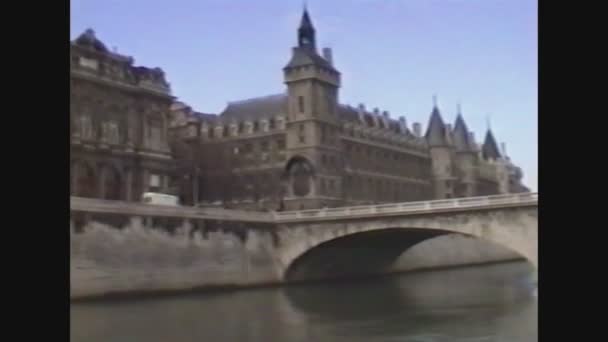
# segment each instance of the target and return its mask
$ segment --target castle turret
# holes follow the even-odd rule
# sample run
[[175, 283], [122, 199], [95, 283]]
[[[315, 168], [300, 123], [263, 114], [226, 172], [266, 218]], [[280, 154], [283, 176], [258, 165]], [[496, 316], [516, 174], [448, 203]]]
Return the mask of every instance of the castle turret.
[[482, 158], [487, 162], [491, 163], [495, 166], [496, 178], [498, 184], [497, 193], [509, 193], [509, 176], [508, 163], [505, 158], [501, 154], [497, 143], [492, 131], [488, 128], [481, 151]]
[[427, 131], [425, 137], [430, 150], [430, 154], [432, 159], [432, 169], [434, 185], [435, 198], [449, 198], [454, 197], [454, 180], [452, 162], [452, 147], [449, 143], [449, 137], [450, 133], [445, 125], [435, 100], [435, 103], [430, 117]]
[[469, 131], [461, 112], [460, 106], [459, 105], [453, 132], [456, 164], [459, 171], [458, 183], [455, 190], [457, 197], [469, 197], [475, 195], [475, 184], [476, 172], [475, 165], [477, 154], [476, 156], [475, 142]]

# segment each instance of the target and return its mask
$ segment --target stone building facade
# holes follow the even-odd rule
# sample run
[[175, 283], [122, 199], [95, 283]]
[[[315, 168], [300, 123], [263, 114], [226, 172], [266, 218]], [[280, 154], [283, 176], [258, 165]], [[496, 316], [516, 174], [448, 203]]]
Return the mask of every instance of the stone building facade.
[[331, 50], [325, 47], [319, 55], [316, 45], [316, 34], [308, 12], [304, 11], [298, 31], [298, 45], [293, 48], [291, 58], [283, 70], [286, 89], [284, 93], [229, 103], [220, 115], [198, 113], [184, 103], [174, 102], [171, 112], [170, 134], [177, 165], [182, 165], [181, 195], [184, 202], [204, 205], [273, 210], [313, 208], [388, 202], [423, 200], [528, 191], [521, 183], [522, 173], [498, 147], [492, 132], [488, 131], [482, 145], [478, 145], [460, 112], [453, 126], [444, 122], [438, 107], [434, 105], [424, 136], [419, 122], [409, 127], [405, 118], [392, 119], [387, 111], [369, 110], [362, 104], [355, 107], [339, 103], [341, 76], [333, 62]]
[[91, 30], [87, 30], [70, 44], [70, 179], [70, 191], [73, 196], [135, 201], [139, 200], [144, 191], [166, 191], [175, 168], [168, 141], [168, 130], [170, 107], [174, 99], [170, 93], [170, 88], [161, 69], [135, 66], [133, 58], [109, 51]]

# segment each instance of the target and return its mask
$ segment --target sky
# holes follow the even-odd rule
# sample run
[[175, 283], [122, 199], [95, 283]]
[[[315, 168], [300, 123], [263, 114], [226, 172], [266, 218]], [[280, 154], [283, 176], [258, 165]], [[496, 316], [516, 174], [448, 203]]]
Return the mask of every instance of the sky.
[[[421, 122], [426, 129], [435, 94], [444, 120], [453, 124], [460, 104], [465, 121], [480, 143], [490, 126], [498, 142], [506, 142], [508, 156], [524, 170], [524, 183], [537, 192], [537, 100], [538, 96], [537, 67], [537, 1], [530, 0], [307, 0], [306, 4], [316, 30], [317, 48], [332, 47], [335, 67], [343, 74], [339, 102], [355, 106], [362, 102], [370, 109], [375, 107], [389, 112], [391, 117], [405, 116], [408, 123]], [[228, 102], [284, 92], [282, 69], [289, 60], [304, 4], [302, 0], [71, 0], [70, 39], [74, 39], [87, 28], [92, 28], [99, 39], [122, 54], [133, 56], [137, 65], [163, 68], [174, 96], [201, 112], [220, 113]]]

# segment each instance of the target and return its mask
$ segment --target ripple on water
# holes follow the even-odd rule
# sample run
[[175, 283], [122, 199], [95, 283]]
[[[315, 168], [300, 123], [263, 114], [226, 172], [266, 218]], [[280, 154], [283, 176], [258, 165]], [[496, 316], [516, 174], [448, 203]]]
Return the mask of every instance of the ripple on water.
[[525, 265], [513, 264], [388, 278], [337, 286], [329, 284], [288, 289], [268, 289], [237, 292], [228, 294], [197, 294], [147, 300], [75, 305], [71, 306], [71, 340], [93, 342], [129, 342], [133, 341], [160, 342], [242, 341], [247, 342], [340, 342], [395, 341], [462, 342], [537, 342], [537, 301], [531, 297], [525, 281]]

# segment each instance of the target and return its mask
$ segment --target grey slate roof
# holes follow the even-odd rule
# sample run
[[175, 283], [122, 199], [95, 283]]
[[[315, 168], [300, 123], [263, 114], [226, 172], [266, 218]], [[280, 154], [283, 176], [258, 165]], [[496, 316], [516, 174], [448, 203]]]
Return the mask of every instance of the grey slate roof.
[[307, 9], [304, 9], [303, 15], [301, 19], [300, 27], [298, 28], [303, 29], [307, 29], [314, 30], [314, 28], [308, 12]]
[[349, 122], [357, 122], [359, 121], [359, 117], [358, 110], [355, 108], [346, 105], [340, 104], [338, 107], [338, 113], [342, 120]]
[[474, 141], [470, 141], [469, 132], [468, 128], [461, 114], [462, 113], [458, 113], [455, 123], [453, 134], [454, 138], [454, 145], [458, 151], [474, 151], [475, 147], [474, 145]]
[[426, 132], [425, 137], [429, 146], [447, 146], [446, 133], [446, 128], [438, 108], [434, 106], [430, 117], [428, 127]]
[[498, 146], [491, 130], [488, 130], [486, 134], [484, 142], [482, 148], [482, 155], [484, 159], [497, 159], [501, 157], [501, 154], [498, 148]]
[[219, 121], [219, 116], [216, 114], [205, 113], [197, 112], [193, 112], [194, 116], [201, 119], [203, 121], [213, 123]]
[[[249, 120], [253, 121], [266, 118], [267, 119], [279, 115], [287, 115], [287, 94], [283, 93], [237, 101], [230, 102], [224, 111], [218, 116], [211, 114], [202, 114], [207, 121], [215, 120], [227, 123], [233, 120], [240, 121]], [[341, 120], [349, 122], [359, 122], [359, 115], [357, 109], [347, 105], [338, 104], [338, 114]], [[389, 127], [392, 131], [399, 132], [400, 130], [399, 122], [397, 120], [389, 119]], [[367, 116], [373, 116], [369, 113], [366, 113]]]
[[280, 114], [287, 115], [287, 94], [283, 93], [282, 94], [278, 94], [254, 98], [234, 102], [230, 102], [220, 116], [222, 120], [235, 120], [239, 121], [246, 120], [259, 120], [265, 118], [269, 118]]
[[295, 47], [293, 51], [292, 57], [284, 69], [295, 67], [302, 66], [314, 65], [321, 66], [334, 72], [338, 73], [338, 71], [326, 60], [315, 52], [305, 48]]

